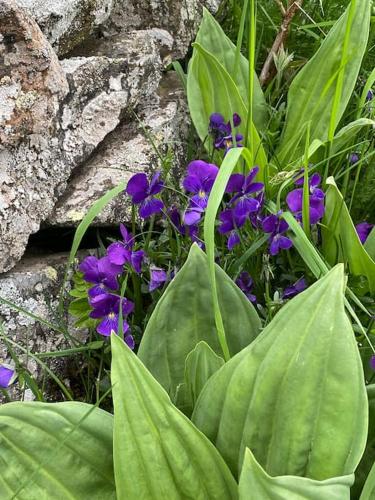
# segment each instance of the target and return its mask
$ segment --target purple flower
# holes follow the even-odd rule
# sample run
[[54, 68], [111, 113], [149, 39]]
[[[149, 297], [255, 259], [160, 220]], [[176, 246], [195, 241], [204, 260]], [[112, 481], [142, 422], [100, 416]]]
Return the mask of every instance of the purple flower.
[[[315, 224], [323, 217], [325, 209], [324, 204], [325, 193], [319, 188], [321, 181], [320, 174], [314, 173], [309, 180], [309, 202], [310, 224]], [[303, 189], [299, 188], [292, 191], [286, 196], [286, 203], [295, 216], [297, 220], [302, 221], [303, 197]], [[295, 183], [298, 186], [303, 184], [303, 178], [298, 178]]]
[[162, 211], [164, 206], [163, 202], [154, 196], [161, 192], [164, 186], [163, 182], [160, 179], [160, 172], [156, 172], [150, 183], [145, 173], [139, 173], [132, 176], [127, 185], [126, 192], [131, 196], [133, 204], [140, 204], [139, 215], [143, 218], [147, 218]]
[[221, 223], [217, 230], [222, 234], [226, 234], [229, 233], [227, 244], [227, 248], [231, 251], [236, 245], [240, 243], [240, 238], [238, 233], [237, 228], [243, 225], [246, 220], [240, 221], [240, 225], [237, 225], [237, 221], [235, 217], [233, 209], [228, 209], [221, 212], [219, 216]]
[[366, 97], [366, 101], [368, 102], [372, 100], [374, 97], [374, 92], [370, 89], [367, 93]]
[[88, 256], [83, 260], [79, 266], [79, 270], [83, 273], [83, 278], [88, 282], [97, 285], [90, 289], [89, 294], [91, 296], [100, 294], [107, 290], [117, 290], [118, 288], [117, 276], [122, 272], [122, 267], [111, 263], [108, 257], [103, 257], [98, 259], [94, 256]]
[[365, 222], [364, 222], [357, 224], [355, 227], [360, 240], [363, 245], [366, 241], [368, 237], [374, 226], [375, 225]]
[[8, 366], [1, 363], [0, 368], [0, 388], [6, 389], [10, 386], [15, 377], [15, 371]]
[[121, 304], [123, 319], [123, 332], [125, 336], [125, 341], [133, 350], [134, 346], [134, 342], [133, 338], [130, 334], [130, 326], [124, 318], [134, 310], [134, 303], [124, 297], [122, 300], [119, 296], [105, 293], [92, 298], [89, 302], [93, 309], [90, 314], [90, 317], [96, 319], [101, 319], [101, 320], [96, 329], [98, 333], [104, 336], [110, 336], [112, 332], [118, 335], [119, 323], [119, 318], [120, 304]]
[[216, 165], [207, 163], [201, 160], [195, 160], [188, 165], [187, 174], [183, 181], [183, 186], [185, 190], [193, 195], [190, 199], [189, 208], [185, 211], [184, 221], [187, 226], [198, 224], [207, 206], [209, 195], [218, 173], [218, 168]]
[[354, 152], [349, 155], [349, 163], [353, 165], [357, 163], [360, 159], [360, 158], [359, 154]]
[[285, 250], [290, 248], [293, 246], [293, 242], [287, 237], [282, 235], [287, 231], [289, 227], [287, 223], [284, 219], [280, 219], [281, 214], [275, 215], [272, 214], [264, 218], [262, 222], [262, 228], [265, 233], [270, 233], [270, 237], [269, 242], [270, 243], [269, 250], [271, 255], [275, 255], [279, 253], [280, 250]]
[[287, 299], [291, 298], [295, 296], [306, 289], [307, 285], [306, 281], [304, 277], [302, 277], [292, 285], [286, 287], [282, 295], [282, 299]]
[[168, 210], [168, 214], [171, 221], [176, 230], [183, 236], [188, 235], [193, 242], [199, 242], [198, 233], [199, 233], [199, 229], [198, 225], [185, 225], [183, 222], [183, 218], [180, 211], [177, 207], [173, 207]]
[[149, 291], [151, 292], [158, 288], [162, 285], [167, 281], [167, 273], [163, 269], [153, 266], [150, 269], [150, 276]]
[[239, 275], [239, 276], [235, 282], [237, 285], [251, 302], [256, 304], [257, 300], [257, 299], [255, 295], [251, 293], [254, 285], [253, 280], [248, 272], [244, 271]]
[[121, 266], [125, 264], [130, 264], [138, 275], [141, 271], [142, 264], [145, 254], [143, 250], [133, 251], [134, 242], [134, 238], [127, 230], [125, 226], [122, 223], [120, 226], [120, 230], [123, 237], [123, 242], [115, 242], [110, 245], [107, 250], [107, 254], [109, 259], [112, 264]]
[[231, 175], [226, 188], [227, 193], [235, 194], [235, 195], [230, 202], [234, 207], [234, 216], [237, 227], [241, 227], [245, 223], [246, 219], [249, 215], [259, 211], [261, 205], [258, 199], [252, 196], [254, 193], [258, 193], [264, 189], [264, 184], [259, 182], [254, 182], [255, 177], [259, 171], [259, 167], [254, 167], [247, 176], [240, 174], [235, 174]]
[[[219, 113], [213, 113], [210, 117], [209, 127], [209, 131], [213, 137], [214, 141], [214, 145], [215, 149], [225, 149], [225, 153], [233, 147], [232, 127], [230, 121], [226, 122], [223, 116]], [[241, 118], [237, 113], [233, 113], [233, 123], [235, 129], [241, 124]], [[241, 141], [243, 140], [243, 136], [240, 134], [235, 134], [235, 138], [237, 147], [242, 147]]]
[[372, 355], [370, 359], [370, 366], [374, 371], [375, 369], [375, 355]]

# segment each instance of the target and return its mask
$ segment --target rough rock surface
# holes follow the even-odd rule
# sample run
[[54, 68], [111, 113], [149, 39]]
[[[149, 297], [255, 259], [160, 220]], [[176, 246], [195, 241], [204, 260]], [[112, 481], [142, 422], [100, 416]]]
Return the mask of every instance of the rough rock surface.
[[17, 3], [22, 7], [26, 8], [35, 19], [49, 41], [60, 56], [65, 55], [81, 43], [101, 24], [105, 22], [110, 14], [114, 0], [17, 0]]
[[[32, 314], [56, 325], [56, 312], [60, 287], [67, 260], [67, 254], [56, 254], [51, 256], [35, 257], [26, 257], [13, 270], [0, 276], [0, 297], [9, 301]], [[49, 328], [30, 317], [0, 302], [0, 323], [3, 323], [3, 329], [7, 338], [33, 353], [58, 350], [68, 347], [64, 334]], [[70, 360], [69, 364], [62, 358], [51, 358], [50, 368], [62, 378], [66, 383], [76, 368], [74, 361]], [[14, 346], [12, 347], [33, 376], [40, 381], [46, 374], [41, 366], [36, 363], [34, 359]], [[0, 362], [13, 363], [4, 341], [0, 338]], [[50, 396], [61, 399], [60, 391], [56, 385], [49, 389]], [[24, 399], [33, 399], [32, 392], [28, 388]], [[84, 340], [84, 332], [75, 332], [77, 339]]]
[[143, 31], [122, 36], [113, 58], [106, 55], [72, 58], [62, 62], [60, 66], [50, 46], [35, 23], [12, 1], [0, 0], [0, 24], [1, 28], [0, 53], [5, 63], [1, 66], [0, 101], [4, 103], [0, 121], [0, 272], [10, 269], [23, 254], [30, 234], [38, 230], [41, 222], [49, 216], [57, 199], [62, 193], [73, 168], [85, 160], [110, 132], [116, 128], [124, 114], [155, 91], [161, 76], [162, 63], [157, 38]]
[[197, 31], [201, 18], [203, 6], [214, 12], [217, 10], [221, 0], [165, 0], [161, 1], [151, 0], [141, 0], [130, 2], [127, 0], [114, 0], [111, 13], [104, 24], [102, 31], [107, 35], [116, 32], [132, 29], [146, 29], [152, 27], [162, 28], [168, 31], [174, 39], [173, 52], [175, 58], [181, 58], [185, 57]]
[[[47, 223], [53, 225], [70, 226], [75, 225], [83, 218], [92, 204], [109, 190], [121, 182], [126, 181], [136, 172], [150, 172], [162, 167], [160, 158], [151, 143], [150, 138], [163, 157], [171, 156], [173, 173], [178, 178], [178, 171], [184, 168], [189, 122], [187, 118], [187, 108], [183, 90], [176, 74], [168, 72], [164, 77], [158, 91], [158, 95], [150, 102], [140, 109], [137, 115], [142, 125], [133, 116], [133, 121], [121, 124], [102, 144], [88, 160], [75, 171], [64, 194], [59, 200]], [[130, 214], [130, 207], [125, 196], [119, 196], [106, 207], [95, 221], [95, 225], [106, 225], [117, 224], [121, 221], [129, 220]], [[144, 131], [143, 126], [147, 131], [147, 136]]]

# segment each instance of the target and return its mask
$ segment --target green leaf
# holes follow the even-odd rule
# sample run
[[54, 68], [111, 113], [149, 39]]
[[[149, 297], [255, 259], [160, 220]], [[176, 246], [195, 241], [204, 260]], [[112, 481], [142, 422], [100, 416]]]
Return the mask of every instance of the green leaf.
[[353, 498], [359, 498], [361, 492], [372, 467], [375, 461], [375, 384], [367, 386], [367, 391], [369, 406], [369, 431], [365, 450], [360, 462], [355, 472], [355, 482], [352, 489]]
[[371, 231], [365, 242], [364, 247], [366, 251], [369, 255], [371, 258], [371, 259], [375, 261], [375, 226]]
[[339, 262], [347, 263], [349, 272], [352, 276], [366, 276], [371, 294], [375, 293], [375, 263], [366, 251], [359, 238], [347, 207], [340, 192], [337, 187], [333, 178], [331, 176], [327, 181], [328, 188], [326, 192], [325, 204], [326, 209], [322, 227], [322, 248], [323, 254], [330, 265], [334, 265]]
[[[178, 386], [184, 381], [184, 369], [186, 357], [194, 348], [199, 341], [205, 341], [215, 353], [221, 356], [222, 352], [217, 336], [210, 283], [207, 257], [195, 243], [191, 248], [187, 261], [169, 285], [157, 305], [150, 318], [141, 342], [138, 353], [140, 358], [153, 375], [169, 394], [174, 397]], [[226, 274], [223, 270], [216, 266], [216, 278], [218, 289], [220, 306], [230, 352], [233, 355], [249, 344], [258, 334], [260, 327], [260, 320], [254, 308], [240, 290]]]
[[320, 280], [285, 305], [253, 343], [233, 358], [209, 379], [197, 402], [192, 420], [213, 442], [235, 475], [240, 473], [245, 448], [249, 447], [262, 467], [272, 476], [294, 475], [320, 480], [351, 474], [355, 469], [363, 452], [367, 433], [367, 401], [362, 366], [352, 328], [344, 309], [344, 281], [343, 266], [339, 265], [330, 271]]
[[362, 492], [360, 498], [360, 500], [373, 500], [375, 496], [375, 463], [374, 463], [368, 476]]
[[[241, 125], [236, 129], [244, 136], [246, 132], [246, 120], [248, 112], [243, 100], [239, 93], [235, 83], [230, 75], [215, 57], [204, 49], [203, 47], [196, 43], [194, 46], [193, 56], [189, 66], [188, 74], [187, 91], [190, 113], [194, 124], [200, 138], [208, 147], [208, 130], [210, 115], [215, 112], [221, 113], [228, 121], [234, 112], [238, 113], [242, 119]], [[249, 133], [249, 138], [254, 158], [253, 163], [259, 165], [260, 169], [260, 177], [263, 178], [263, 171], [267, 163], [267, 158], [256, 129], [253, 124]]]
[[280, 146], [276, 155], [281, 165], [303, 156], [303, 152], [307, 123], [311, 121], [311, 141], [318, 139], [324, 142], [328, 142], [332, 114], [335, 114], [334, 128], [339, 124], [354, 89], [368, 41], [370, 21], [370, 2], [366, 0], [352, 0], [346, 11], [334, 25], [316, 53], [293, 80], [288, 93], [288, 102], [287, 115]]
[[[234, 73], [236, 54], [236, 47], [226, 35], [220, 25], [205, 7], [203, 10], [203, 18], [195, 41], [204, 48], [208, 52], [214, 56], [218, 61], [232, 77], [240, 95], [246, 104], [249, 100], [249, 62], [241, 53], [239, 59], [238, 70]], [[257, 76], [254, 72], [254, 89], [253, 110], [254, 124], [258, 130], [263, 130], [267, 122], [267, 105]]]
[[0, 498], [4, 499], [33, 500], [58, 498], [82, 500], [99, 499], [116, 499], [112, 457], [112, 434], [113, 420], [112, 415], [90, 405], [75, 402], [53, 403], [16, 403], [0, 405], [0, 458], [2, 465], [0, 480]]
[[244, 460], [239, 483], [239, 500], [253, 500], [268, 499], [289, 500], [350, 500], [350, 487], [354, 479], [354, 474], [338, 477], [328, 479], [324, 481], [318, 481], [302, 477], [294, 476], [282, 476], [272, 477], [265, 472], [263, 468], [259, 465], [254, 456], [248, 448], [246, 448]]
[[182, 410], [188, 416], [190, 416], [198, 397], [209, 378], [225, 364], [224, 359], [216, 354], [205, 341], [200, 341], [195, 347], [187, 356], [185, 362], [185, 370], [184, 383], [177, 388], [177, 392], [180, 393], [176, 398], [176, 406]]
[[338, 153], [348, 147], [355, 139], [358, 133], [365, 127], [371, 127], [375, 128], [375, 121], [370, 119], [365, 118], [361, 118], [357, 120], [350, 123], [341, 129], [336, 135], [333, 141], [331, 151], [331, 155]]
[[216, 500], [228, 500], [238, 498], [237, 485], [223, 459], [212, 444], [172, 403], [164, 390], [151, 375], [139, 359], [124, 343], [118, 336], [112, 335], [112, 366], [111, 375], [113, 388], [114, 410], [114, 459], [117, 494], [119, 499], [156, 499], [167, 498], [173, 500], [185, 499]]

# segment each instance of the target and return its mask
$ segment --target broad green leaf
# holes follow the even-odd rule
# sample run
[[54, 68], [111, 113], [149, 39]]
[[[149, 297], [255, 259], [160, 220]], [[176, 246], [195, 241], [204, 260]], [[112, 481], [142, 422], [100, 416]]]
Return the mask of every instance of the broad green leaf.
[[375, 461], [375, 384], [367, 386], [367, 391], [369, 406], [369, 425], [367, 442], [365, 451], [355, 472], [355, 482], [352, 491], [353, 498], [359, 498], [361, 492], [372, 467]]
[[16, 498], [22, 500], [56, 499], [89, 500], [94, 499], [103, 500], [116, 499], [112, 455], [112, 438], [113, 418], [111, 414], [87, 404], [75, 402], [53, 403], [16, 403], [0, 405], [0, 459], [2, 466], [0, 481], [0, 499]]
[[[184, 370], [186, 357], [194, 348], [198, 342], [204, 340], [217, 355], [222, 356], [221, 348], [218, 340], [214, 315], [207, 256], [195, 243], [191, 248], [187, 261], [170, 284], [159, 301], [149, 321], [142, 339], [138, 353], [140, 358], [153, 375], [169, 394], [174, 398], [178, 385], [184, 381]], [[250, 343], [258, 334], [260, 327], [260, 320], [254, 308], [244, 295], [223, 270], [216, 266], [216, 279], [218, 290], [220, 307], [225, 329], [227, 341], [231, 355], [240, 351]]]
[[374, 500], [375, 496], [375, 463], [374, 463], [371, 469], [366, 481], [362, 492], [360, 498], [360, 500]]
[[[249, 61], [240, 53], [238, 68], [237, 72], [234, 73], [236, 52], [236, 47], [226, 35], [220, 25], [205, 7], [203, 10], [203, 18], [195, 41], [200, 44], [207, 52], [211, 53], [232, 77], [240, 95], [245, 103], [249, 103]], [[263, 92], [256, 74], [254, 74], [254, 89], [253, 110], [254, 124], [258, 130], [263, 130], [266, 125], [267, 119], [267, 107]]]
[[197, 402], [192, 420], [213, 442], [235, 475], [239, 475], [246, 446], [250, 448], [260, 465], [272, 476], [295, 475], [317, 480], [323, 480], [353, 473], [364, 450], [367, 432], [367, 401], [362, 366], [352, 328], [344, 309], [344, 282], [343, 265], [338, 265], [316, 283], [285, 305], [253, 343], [233, 358], [209, 379]]
[[209, 378], [225, 364], [224, 359], [216, 354], [205, 341], [200, 341], [188, 355], [185, 362], [185, 370], [184, 383], [180, 385], [177, 389], [176, 406], [184, 412], [188, 416], [190, 416], [198, 397]]
[[[293, 80], [288, 93], [288, 104], [286, 120], [280, 146], [276, 155], [281, 165], [288, 163], [302, 156], [307, 125], [310, 121], [310, 140], [318, 139], [324, 142], [328, 141], [332, 113], [335, 114], [335, 128], [339, 124], [356, 84], [357, 78], [366, 49], [369, 34], [370, 18], [370, 2], [366, 0], [352, 0], [346, 11], [334, 25], [316, 53]], [[337, 85], [339, 93], [336, 93]]]
[[113, 388], [114, 410], [114, 460], [117, 494], [119, 499], [136, 500], [140, 499], [157, 500], [164, 498], [172, 500], [186, 499], [209, 500], [229, 500], [238, 498], [237, 484], [221, 456], [212, 444], [171, 402], [166, 392], [151, 375], [139, 359], [124, 343], [118, 336], [112, 335], [112, 365], [111, 376]]
[[364, 244], [364, 247], [366, 251], [373, 260], [375, 261], [375, 229], [374, 227], [371, 231]]
[[347, 263], [350, 274], [354, 276], [363, 276], [367, 278], [369, 288], [372, 294], [375, 293], [375, 263], [366, 251], [359, 238], [347, 207], [340, 192], [335, 183], [334, 179], [331, 176], [327, 181], [328, 188], [326, 192], [325, 204], [326, 208], [322, 226], [322, 247], [323, 255], [331, 266], [339, 262]]
[[239, 483], [239, 500], [253, 500], [268, 499], [287, 500], [350, 500], [350, 487], [354, 479], [354, 474], [328, 479], [324, 481], [317, 481], [303, 477], [293, 476], [282, 476], [272, 477], [265, 472], [263, 468], [259, 465], [254, 456], [248, 448], [246, 448], [244, 460]]
[[[242, 119], [241, 125], [237, 130], [244, 136], [246, 132], [246, 119], [248, 111], [232, 77], [214, 56], [197, 43], [195, 42], [193, 56], [189, 65], [187, 87], [187, 93], [190, 113], [194, 124], [200, 138], [207, 146], [209, 145], [208, 130], [210, 115], [214, 112], [219, 112], [228, 120], [235, 112], [239, 114]], [[253, 136], [253, 140], [250, 145], [253, 152], [254, 160], [254, 164], [258, 164], [261, 170], [260, 178], [267, 163], [267, 158], [265, 153], [255, 126], [253, 124], [249, 133], [249, 141]]]

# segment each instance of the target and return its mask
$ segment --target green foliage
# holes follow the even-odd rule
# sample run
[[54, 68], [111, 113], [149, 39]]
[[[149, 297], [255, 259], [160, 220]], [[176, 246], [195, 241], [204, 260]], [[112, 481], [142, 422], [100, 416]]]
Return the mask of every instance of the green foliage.
[[196, 402], [204, 386], [210, 377], [224, 365], [224, 360], [211, 349], [205, 341], [200, 341], [195, 347], [187, 356], [185, 362], [184, 382], [177, 387], [176, 406], [182, 410], [186, 415], [190, 417]]
[[[205, 255], [195, 243], [191, 248], [188, 259], [164, 293], [151, 316], [143, 336], [138, 353], [141, 360], [173, 399], [178, 385], [184, 381], [184, 370], [186, 356], [193, 350], [197, 343], [203, 340], [221, 357], [222, 352], [217, 334], [214, 316], [208, 265]], [[243, 294], [230, 279], [223, 270], [215, 265], [220, 307], [225, 329], [227, 341], [231, 355], [235, 354], [245, 347], [257, 336], [260, 326], [260, 322], [256, 311]]]
[[[355, 472], [355, 482], [352, 489], [352, 497], [355, 499], [359, 498], [361, 492], [372, 467], [375, 462], [375, 384], [367, 386], [367, 393], [369, 405], [369, 422], [367, 444], [361, 460]], [[375, 481], [374, 483], [374, 494], [375, 492]]]
[[[229, 120], [236, 111], [242, 118], [242, 123], [238, 129], [245, 137], [246, 129], [247, 108], [231, 76], [214, 56], [197, 43], [195, 43], [193, 56], [189, 66], [187, 85], [187, 93], [190, 113], [199, 136], [206, 146], [210, 146], [208, 138], [208, 128], [210, 115], [215, 112], [219, 112]], [[252, 124], [249, 133], [254, 158], [254, 162], [263, 168], [267, 163], [267, 159], [258, 134], [254, 125]]]
[[332, 177], [327, 180], [328, 189], [326, 193], [326, 209], [322, 227], [323, 253], [329, 264], [333, 265], [339, 262], [346, 263], [351, 275], [356, 276], [365, 276], [368, 281], [368, 287], [373, 294], [375, 291], [375, 263], [369, 255], [360, 241], [343, 198]]
[[361, 495], [359, 500], [373, 500], [375, 496], [375, 463], [374, 463], [368, 476]]
[[362, 367], [352, 329], [344, 310], [344, 278], [342, 266], [337, 266], [319, 281], [285, 305], [254, 342], [233, 358], [208, 381], [195, 407], [192, 420], [214, 443], [222, 454], [234, 474], [238, 475], [241, 469], [245, 448], [249, 447], [262, 467], [271, 475], [294, 475], [319, 480], [350, 474], [354, 471], [363, 452], [367, 433], [367, 404]]
[[92, 285], [83, 279], [83, 274], [79, 272], [76, 272], [73, 277], [73, 283], [74, 285], [72, 289], [69, 293], [70, 297], [71, 296], [75, 298], [70, 303], [68, 309], [69, 314], [76, 318], [75, 327], [82, 328], [86, 327], [90, 328], [95, 326], [96, 321], [89, 317], [89, 315], [92, 309], [88, 301], [88, 290]]
[[90, 405], [75, 402], [53, 403], [11, 403], [0, 406], [0, 454], [2, 469], [0, 480], [0, 498], [4, 500], [15, 498], [22, 500], [33, 500], [59, 498], [80, 500], [89, 499], [116, 499], [112, 455], [112, 430], [113, 420], [112, 415]]
[[[213, 55], [233, 79], [237, 87], [239, 93], [245, 103], [248, 103], [249, 97], [249, 61], [240, 53], [239, 55], [238, 68], [236, 68], [236, 47], [226, 35], [220, 25], [210, 13], [204, 8], [202, 21], [196, 37], [196, 42], [208, 52]], [[268, 112], [266, 102], [256, 74], [254, 72], [254, 87], [253, 114], [254, 124], [258, 130], [263, 130], [266, 125]]]
[[370, 5], [368, 0], [353, 0], [349, 5], [346, 11], [332, 28], [319, 49], [294, 79], [288, 92], [288, 104], [286, 121], [280, 145], [277, 154], [277, 161], [281, 166], [301, 157], [303, 154], [307, 125], [310, 121], [310, 141], [317, 139], [325, 142], [331, 139], [330, 135], [331, 120], [334, 120], [332, 132], [336, 129], [351, 97], [366, 49], [369, 34], [370, 16]]
[[259, 465], [254, 456], [248, 448], [246, 448], [244, 460], [239, 483], [239, 500], [257, 500], [264, 499], [293, 500], [300, 500], [304, 499], [313, 500], [349, 500], [350, 496], [350, 487], [353, 482], [354, 476], [353, 474], [341, 477], [331, 478], [324, 481], [318, 481], [302, 477], [294, 476], [284, 476], [272, 477], [265, 472], [263, 468]]
[[118, 498], [136, 499], [141, 498], [157, 500], [163, 498], [177, 500], [182, 498], [228, 500], [237, 498], [237, 484], [219, 453], [204, 435], [181, 413], [174, 407], [165, 391], [152, 376], [138, 358], [125, 345], [118, 337], [112, 335], [112, 378], [115, 416], [114, 429], [114, 458], [116, 485]]

